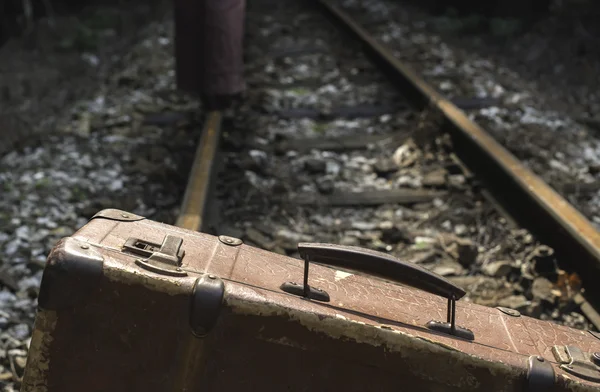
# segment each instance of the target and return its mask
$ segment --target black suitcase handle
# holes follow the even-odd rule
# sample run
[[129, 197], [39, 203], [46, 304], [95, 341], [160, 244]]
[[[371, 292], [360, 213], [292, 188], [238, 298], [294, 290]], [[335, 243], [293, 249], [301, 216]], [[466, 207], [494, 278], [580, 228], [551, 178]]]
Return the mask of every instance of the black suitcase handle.
[[402, 261], [390, 255], [380, 252], [358, 247], [321, 243], [298, 243], [298, 249], [301, 257], [306, 261], [342, 268], [359, 272], [413, 287], [442, 297], [460, 299], [467, 293], [463, 289], [441, 276], [413, 263]]
[[437, 331], [454, 335], [470, 340], [475, 339], [472, 331], [456, 325], [456, 300], [461, 298], [466, 294], [465, 290], [449, 281], [443, 277], [412, 263], [402, 261], [388, 254], [358, 247], [321, 243], [298, 243], [298, 249], [301, 256], [304, 260], [304, 284], [298, 284], [294, 282], [285, 282], [280, 289], [289, 293], [320, 301], [329, 302], [329, 294], [320, 289], [311, 287], [308, 283], [309, 269], [310, 262], [336, 267], [343, 269], [359, 272], [413, 287], [448, 299], [447, 322], [431, 321], [427, 323], [427, 327]]

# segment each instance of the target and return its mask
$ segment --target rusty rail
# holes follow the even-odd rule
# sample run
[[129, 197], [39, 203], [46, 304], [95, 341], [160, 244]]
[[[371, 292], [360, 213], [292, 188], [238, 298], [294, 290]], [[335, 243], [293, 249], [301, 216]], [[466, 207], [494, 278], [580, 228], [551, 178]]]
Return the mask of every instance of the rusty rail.
[[[600, 288], [595, 279], [600, 276], [600, 234], [590, 222], [566, 200], [526, 167], [506, 149], [497, 142], [481, 127], [469, 119], [467, 115], [422, 79], [409, 67], [398, 60], [389, 49], [380, 43], [346, 13], [325, 0], [316, 1], [334, 22], [348, 32], [351, 36], [364, 44], [365, 49], [399, 87], [418, 109], [431, 108], [443, 117], [445, 130], [450, 134], [457, 154], [481, 180], [507, 212], [520, 224], [528, 229], [541, 240], [553, 246], [557, 255], [562, 262], [561, 267], [569, 271], [575, 271], [582, 276], [588, 302], [594, 297], [593, 305], [597, 310], [600, 296]], [[597, 314], [589, 304], [581, 307], [590, 320], [595, 319], [600, 324]]]
[[207, 211], [208, 203], [216, 157], [220, 138], [222, 121], [222, 113], [217, 111], [208, 113], [203, 132], [198, 144], [183, 200], [180, 212], [175, 224], [176, 226], [192, 230], [199, 231], [203, 230], [203, 225]]

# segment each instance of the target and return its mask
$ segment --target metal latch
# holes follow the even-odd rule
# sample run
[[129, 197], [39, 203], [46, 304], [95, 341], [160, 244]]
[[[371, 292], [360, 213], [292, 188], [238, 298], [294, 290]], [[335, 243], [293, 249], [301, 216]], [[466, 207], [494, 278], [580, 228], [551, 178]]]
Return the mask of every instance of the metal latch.
[[577, 346], [553, 346], [552, 351], [558, 363], [561, 363], [560, 368], [567, 372], [589, 381], [600, 382], [600, 367], [596, 366], [593, 361], [592, 356], [586, 356]]
[[139, 258], [135, 260], [136, 264], [145, 269], [158, 273], [174, 276], [185, 276], [188, 274], [180, 268], [182, 259], [184, 256], [184, 251], [181, 247], [183, 240], [181, 237], [166, 235], [161, 244], [153, 243], [136, 238], [129, 238], [123, 246], [123, 250], [146, 258]]

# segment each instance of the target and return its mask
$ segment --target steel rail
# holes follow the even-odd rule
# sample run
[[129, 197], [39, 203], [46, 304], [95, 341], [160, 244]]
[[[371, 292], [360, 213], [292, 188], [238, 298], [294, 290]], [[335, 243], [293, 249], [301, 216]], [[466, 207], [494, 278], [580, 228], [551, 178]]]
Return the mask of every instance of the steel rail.
[[[533, 172], [528, 169], [514, 156], [456, 106], [418, 76], [416, 72], [396, 58], [390, 49], [381, 44], [345, 12], [324, 0], [315, 0], [334, 22], [363, 44], [366, 50], [418, 109], [430, 108], [443, 117], [443, 129], [450, 134], [457, 155], [478, 177], [493, 194], [495, 198], [516, 221], [539, 238], [553, 247], [561, 263], [561, 267], [568, 271], [575, 271], [581, 276], [586, 292], [587, 300], [600, 298], [600, 285], [595, 283], [600, 275], [600, 234], [591, 222]], [[598, 320], [598, 314], [589, 306], [581, 306], [589, 318]]]
[[215, 165], [215, 159], [218, 149], [222, 125], [222, 113], [218, 111], [214, 111], [208, 113], [204, 128], [197, 147], [192, 167], [189, 176], [180, 212], [176, 221], [175, 226], [197, 231], [201, 231], [205, 220], [205, 216], [207, 212], [208, 202]]

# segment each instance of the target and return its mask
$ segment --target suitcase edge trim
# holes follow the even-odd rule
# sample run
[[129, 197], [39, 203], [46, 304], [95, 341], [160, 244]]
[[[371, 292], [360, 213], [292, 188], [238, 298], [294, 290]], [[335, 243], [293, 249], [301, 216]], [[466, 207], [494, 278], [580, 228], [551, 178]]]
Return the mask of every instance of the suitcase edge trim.
[[104, 259], [103, 255], [95, 249], [93, 245], [72, 237], [68, 237], [60, 240], [50, 253], [44, 270], [38, 298], [39, 307], [45, 310], [58, 310], [70, 307], [85, 299], [85, 293], [90, 292], [100, 281], [103, 275]]

